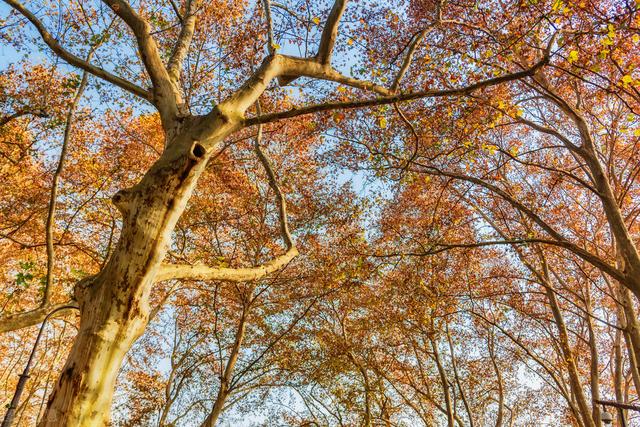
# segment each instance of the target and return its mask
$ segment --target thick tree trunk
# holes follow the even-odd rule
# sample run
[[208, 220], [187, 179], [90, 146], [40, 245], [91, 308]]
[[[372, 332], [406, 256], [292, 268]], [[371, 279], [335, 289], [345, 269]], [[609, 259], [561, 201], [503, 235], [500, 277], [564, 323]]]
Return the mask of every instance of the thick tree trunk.
[[148, 299], [159, 265], [164, 257], [171, 233], [208, 159], [207, 150], [187, 131], [170, 143], [161, 157], [135, 187], [118, 192], [112, 199], [123, 215], [123, 227], [119, 243], [105, 268], [95, 276], [76, 285], [75, 291], [81, 314], [79, 332], [61, 375], [49, 401], [41, 426], [102, 426], [108, 424], [115, 381], [124, 356], [146, 327], [150, 312]]
[[61, 376], [49, 402], [46, 413], [40, 425], [45, 426], [80, 426], [107, 425], [109, 418], [112, 392], [114, 388], [116, 378], [124, 356], [134, 342], [144, 330], [146, 323], [144, 317], [139, 315], [129, 316], [125, 310], [113, 310], [114, 306], [108, 303], [106, 310], [101, 307], [104, 303], [101, 299], [86, 303], [78, 335]]

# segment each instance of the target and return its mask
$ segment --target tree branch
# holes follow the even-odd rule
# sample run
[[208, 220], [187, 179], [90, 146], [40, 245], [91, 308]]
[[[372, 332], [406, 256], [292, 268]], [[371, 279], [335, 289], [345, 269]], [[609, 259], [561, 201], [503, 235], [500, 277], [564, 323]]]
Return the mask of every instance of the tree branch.
[[188, 0], [186, 5], [185, 16], [180, 18], [180, 21], [182, 25], [179, 36], [168, 63], [167, 68], [168, 73], [174, 84], [178, 85], [180, 77], [182, 63], [184, 60], [189, 50], [194, 33], [196, 20], [196, 14], [192, 10], [192, 0]]
[[46, 112], [42, 109], [23, 108], [13, 113], [0, 118], [0, 127], [1, 127], [18, 118], [28, 115], [33, 115], [42, 118], [47, 118], [48, 116]]
[[433, 255], [452, 249], [465, 249], [499, 245], [514, 245], [534, 243], [539, 243], [559, 246], [563, 246], [563, 245], [554, 240], [534, 238], [515, 238], [513, 239], [497, 240], [477, 242], [461, 243], [435, 243], [427, 250], [419, 252], [406, 252], [398, 253], [376, 254], [373, 255], [374, 257], [383, 258], [402, 256], [428, 256]]
[[[260, 144], [262, 137], [262, 125], [259, 125], [257, 135], [254, 142], [254, 149], [256, 152], [258, 158], [266, 172], [270, 186], [276, 195], [276, 202], [279, 208], [280, 228], [282, 238], [288, 250], [292, 249], [294, 245], [288, 226], [286, 200], [279, 186], [274, 172], [270, 162], [267, 156], [261, 149]], [[261, 109], [259, 101], [256, 104], [258, 116], [261, 114]]]
[[408, 52], [404, 59], [403, 63], [393, 83], [391, 88], [392, 92], [396, 92], [401, 82], [413, 61], [414, 55], [417, 48], [420, 43], [428, 32], [430, 27], [421, 31], [416, 35], [412, 41]]
[[44, 41], [55, 54], [73, 66], [80, 68], [137, 96], [146, 100], [151, 101], [152, 97], [150, 92], [122, 78], [112, 74], [80, 58], [63, 48], [47, 30], [39, 19], [31, 12], [27, 9], [17, 0], [2, 0], [7, 4], [20, 13], [35, 26]]
[[522, 71], [516, 72], [493, 78], [488, 79], [460, 88], [422, 91], [410, 93], [387, 96], [383, 96], [375, 99], [346, 101], [330, 102], [303, 107], [275, 113], [266, 114], [260, 117], [245, 119], [244, 125], [249, 126], [277, 121], [283, 119], [296, 117], [302, 115], [338, 109], [354, 109], [409, 101], [426, 98], [431, 98], [468, 95], [480, 89], [532, 76], [540, 69], [548, 63], [549, 59], [548, 54], [531, 68]]
[[443, 171], [431, 166], [415, 163], [424, 168], [423, 172], [430, 174], [443, 176], [468, 182], [482, 187], [499, 196], [513, 207], [527, 216], [543, 230], [555, 240], [547, 242], [540, 242], [550, 244], [552, 241], [554, 245], [567, 249], [586, 261], [608, 274], [617, 280], [624, 282], [628, 282], [623, 272], [606, 262], [599, 257], [580, 247], [568, 240], [548, 224], [538, 215], [531, 209], [502, 189], [481, 179], [475, 177], [452, 172]]
[[[50, 300], [55, 256], [54, 241], [55, 215], [59, 180], [63, 169], [72, 129], [75, 111], [87, 85], [88, 73], [86, 70], [82, 76], [80, 84], [66, 114], [66, 120], [62, 145], [60, 155], [55, 172], [54, 172], [51, 186], [48, 210], [45, 228], [47, 263], [47, 271], [43, 294], [42, 306], [48, 305]], [[92, 57], [93, 50], [87, 55], [87, 61]]]
[[256, 267], [244, 268], [234, 268], [212, 267], [201, 265], [175, 264], [162, 264], [156, 277], [156, 281], [175, 279], [202, 280], [214, 280], [236, 282], [242, 282], [256, 280], [266, 277], [268, 275], [281, 269], [289, 263], [298, 253], [296, 248], [292, 247], [284, 254], [270, 261]]
[[134, 34], [143, 63], [153, 85], [153, 100], [160, 113], [165, 129], [170, 129], [178, 114], [178, 106], [181, 102], [181, 97], [162, 60], [156, 43], [150, 32], [150, 24], [136, 12], [126, 0], [102, 0], [112, 11], [124, 21]]
[[264, 9], [267, 26], [268, 44], [268, 51], [272, 56], [275, 52], [275, 44], [273, 32], [273, 23], [271, 13], [271, 7], [270, 0], [262, 0], [263, 5]]
[[337, 36], [339, 23], [347, 4], [348, 0], [336, 0], [331, 10], [323, 29], [316, 59], [322, 64], [329, 64], [331, 61], [331, 57], [333, 49]]
[[[51, 312], [59, 308], [66, 306], [76, 306], [75, 302], [71, 301], [64, 302], [66, 303], [44, 305], [32, 310], [11, 314], [0, 318], [0, 333], [8, 332], [35, 325], [43, 321], [46, 316]], [[60, 312], [56, 313], [56, 317], [66, 315], [74, 310], [72, 307], [68, 309], [60, 310]]]
[[[262, 265], [249, 268], [228, 268], [210, 267], [202, 265], [184, 265], [165, 264], [161, 266], [157, 276], [157, 281], [172, 279], [215, 280], [238, 282], [257, 280], [262, 278], [285, 267], [298, 253], [290, 233], [288, 226], [286, 200], [277, 182], [275, 174], [268, 158], [259, 145], [262, 138], [262, 125], [260, 125], [254, 144], [254, 149], [267, 175], [270, 186], [276, 195], [279, 210], [280, 228], [281, 235], [287, 249], [284, 254]], [[257, 115], [261, 114], [260, 104], [256, 101]]]

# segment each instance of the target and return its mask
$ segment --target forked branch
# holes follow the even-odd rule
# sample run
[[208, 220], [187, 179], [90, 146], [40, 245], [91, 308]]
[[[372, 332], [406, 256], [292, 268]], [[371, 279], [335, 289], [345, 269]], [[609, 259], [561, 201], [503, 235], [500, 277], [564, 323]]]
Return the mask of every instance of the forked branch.
[[[174, 264], [163, 264], [156, 278], [157, 281], [176, 279], [205, 280], [213, 280], [239, 282], [258, 280], [285, 267], [298, 253], [288, 227], [286, 200], [279, 186], [269, 159], [260, 146], [262, 135], [262, 126], [260, 124], [254, 144], [254, 149], [259, 160], [266, 172], [269, 184], [275, 194], [279, 212], [280, 233], [288, 251], [272, 260], [258, 266], [246, 268], [211, 267], [204, 265]], [[258, 117], [261, 113], [260, 104], [256, 102]]]

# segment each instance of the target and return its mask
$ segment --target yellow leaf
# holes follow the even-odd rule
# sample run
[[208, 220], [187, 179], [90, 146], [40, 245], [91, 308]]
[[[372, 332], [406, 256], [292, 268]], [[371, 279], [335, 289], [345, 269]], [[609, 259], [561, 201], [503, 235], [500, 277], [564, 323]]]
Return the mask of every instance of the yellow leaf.
[[573, 62], [577, 61], [578, 57], [578, 51], [574, 50], [572, 50], [569, 55], [568, 58], [569, 63], [573, 63]]
[[486, 148], [491, 155], [493, 155], [497, 152], [498, 148], [496, 145], [488, 145]]
[[634, 131], [634, 136], [640, 137], [640, 128], [636, 129]]
[[380, 117], [378, 120], [378, 124], [380, 128], [385, 129], [387, 126], [387, 119], [384, 117]]
[[312, 20], [316, 25], [319, 25], [320, 23], [320, 18], [318, 17], [313, 17]]
[[640, 41], [640, 36], [639, 34], [635, 34], [632, 36], [632, 40], [634, 44], [638, 44]]
[[347, 42], [348, 45], [353, 45], [353, 41], [354, 43], [353, 39], [349, 38]]
[[626, 75], [622, 77], [622, 82], [625, 86], [633, 82], [633, 78], [629, 75]]
[[278, 44], [274, 42], [275, 43], [271, 43], [273, 44], [271, 45], [273, 49], [277, 50], [280, 49], [281, 46]]

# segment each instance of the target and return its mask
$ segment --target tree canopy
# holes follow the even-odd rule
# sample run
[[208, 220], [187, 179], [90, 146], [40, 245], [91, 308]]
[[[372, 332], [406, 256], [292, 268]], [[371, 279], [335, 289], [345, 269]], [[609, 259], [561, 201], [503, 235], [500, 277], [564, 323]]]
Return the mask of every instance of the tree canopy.
[[[292, 1], [170, 0], [2, 0], [0, 18], [0, 400], [14, 426], [212, 426], [216, 425], [375, 426], [557, 426], [602, 427], [604, 410], [613, 414], [616, 427], [639, 423], [640, 387], [640, 249], [640, 2], [636, 0], [364, 0]], [[19, 380], [42, 326], [30, 376]], [[12, 402], [17, 386], [23, 396]]]

